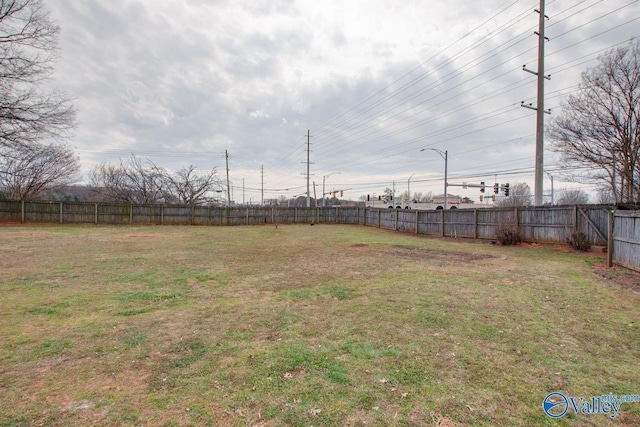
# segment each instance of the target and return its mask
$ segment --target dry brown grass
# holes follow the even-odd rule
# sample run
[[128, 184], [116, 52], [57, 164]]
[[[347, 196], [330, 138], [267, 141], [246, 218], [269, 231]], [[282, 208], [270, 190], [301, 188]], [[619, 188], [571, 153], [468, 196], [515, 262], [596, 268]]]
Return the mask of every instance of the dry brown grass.
[[[548, 425], [550, 421], [541, 410], [542, 399], [550, 391], [583, 396], [638, 393], [639, 294], [608, 279], [621, 273], [598, 274], [598, 259], [549, 247], [498, 247], [477, 242], [452, 242], [359, 227], [319, 225], [305, 226], [204, 228], [200, 227], [0, 227], [2, 274], [0, 281], [0, 425], [440, 425]], [[626, 403], [614, 424], [640, 424], [640, 408]], [[578, 415], [563, 419], [560, 424], [589, 425], [610, 423], [607, 417]]]

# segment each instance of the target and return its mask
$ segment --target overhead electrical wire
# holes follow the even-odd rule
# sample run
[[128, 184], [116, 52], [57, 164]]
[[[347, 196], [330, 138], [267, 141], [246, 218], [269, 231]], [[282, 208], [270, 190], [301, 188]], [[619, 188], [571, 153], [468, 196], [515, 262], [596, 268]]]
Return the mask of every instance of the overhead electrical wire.
[[[435, 120], [433, 116], [402, 125], [405, 121], [416, 119], [433, 107], [433, 101], [438, 97], [443, 98], [448, 93], [453, 94], [444, 100], [441, 99], [442, 105], [456, 97], [455, 89], [462, 87], [460, 83], [425, 100], [419, 98], [440, 85], [423, 86], [410, 94], [406, 94], [408, 88], [413, 88], [425, 79], [415, 81], [416, 77], [388, 94], [390, 89], [445, 51], [443, 50], [409, 70], [396, 79], [362, 101], [352, 106], [346, 111], [335, 116], [312, 133], [315, 152], [320, 162], [326, 162], [327, 154], [331, 159], [331, 165], [334, 170], [342, 166], [351, 165], [356, 167], [389, 155], [400, 155], [411, 151], [410, 146], [427, 138], [429, 134], [425, 134], [380, 148], [362, 151], [358, 150], [387, 138], [417, 129], [431, 121]], [[556, 73], [593, 61], [594, 56], [610, 48], [611, 46], [553, 66], [550, 70]], [[583, 0], [558, 12], [558, 16], [574, 11], [567, 16], [550, 24], [550, 28], [589, 10], [603, 1], [596, 2], [576, 11], [576, 9], [587, 1]], [[548, 54], [551, 56], [575, 46], [637, 21], [640, 17], [631, 17], [630, 19]], [[481, 57], [470, 60], [457, 71], [452, 71], [450, 80], [477, 67]], [[581, 24], [576, 28], [583, 28], [631, 5], [638, 1], [633, 1]], [[288, 151], [286, 159], [280, 158], [279, 164], [289, 165], [292, 158], [301, 151], [303, 139], [299, 139], [295, 147]], [[557, 95], [547, 94], [548, 99], [564, 96], [578, 86], [573, 86], [556, 90]], [[461, 128], [452, 125], [432, 131], [436, 135], [443, 135]], [[352, 156], [336, 162], [336, 154], [345, 154], [358, 152], [357, 162]], [[561, 39], [576, 30], [572, 29], [554, 36], [553, 40]], [[416, 111], [416, 105], [410, 105], [411, 101], [419, 101], [418, 105], [426, 104], [426, 108], [421, 111]], [[465, 135], [457, 135], [431, 143], [436, 144], [453, 140]], [[466, 119], [469, 126], [482, 120], [483, 114], [473, 119]], [[525, 84], [522, 80], [508, 83], [516, 89]], [[472, 31], [448, 46], [449, 48], [470, 35]], [[501, 125], [495, 124], [475, 131], [479, 132]], [[469, 83], [480, 77], [472, 76], [464, 82]], [[476, 97], [476, 103], [482, 103], [483, 95]], [[405, 103], [409, 106], [401, 111], [397, 108]], [[460, 107], [449, 107], [452, 115]], [[344, 143], [358, 137], [358, 142]], [[518, 118], [502, 122], [503, 126]], [[483, 149], [479, 147], [468, 151], [472, 152]], [[625, 42], [616, 42], [613, 46], [620, 45]], [[503, 11], [513, 6], [515, 2], [506, 7]], [[504, 51], [510, 49], [503, 43]], [[513, 71], [507, 71], [500, 75], [506, 75]], [[462, 93], [470, 93], [475, 87]], [[331, 135], [336, 136], [335, 140], [331, 141]], [[371, 116], [365, 114], [375, 111]], [[475, 28], [480, 29], [484, 23]], [[509, 62], [503, 60], [502, 65]], [[494, 76], [492, 80], [499, 78]]]

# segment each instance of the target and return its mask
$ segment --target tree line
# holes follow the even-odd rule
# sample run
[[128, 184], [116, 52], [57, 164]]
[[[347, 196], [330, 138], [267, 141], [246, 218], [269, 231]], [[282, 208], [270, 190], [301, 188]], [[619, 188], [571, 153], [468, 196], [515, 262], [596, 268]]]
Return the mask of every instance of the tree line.
[[[50, 78], [58, 49], [58, 35], [60, 28], [51, 18], [42, 0], [0, 0], [0, 195], [6, 199], [31, 200], [51, 194], [55, 190], [77, 182], [80, 169], [80, 159], [67, 143], [76, 124], [76, 111], [69, 96], [57, 90], [50, 91], [44, 90], [44, 83]], [[94, 201], [137, 203], [175, 203], [195, 205], [209, 201], [211, 192], [217, 190], [220, 186], [214, 170], [199, 174], [193, 165], [171, 173], [147, 160], [140, 159], [133, 156], [114, 164], [101, 163], [93, 168], [90, 174], [92, 197]]]

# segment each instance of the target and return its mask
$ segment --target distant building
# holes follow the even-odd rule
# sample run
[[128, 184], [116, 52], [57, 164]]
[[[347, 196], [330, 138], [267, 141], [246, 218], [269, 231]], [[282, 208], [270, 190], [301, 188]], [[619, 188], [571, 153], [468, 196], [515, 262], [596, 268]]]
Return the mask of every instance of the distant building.
[[[444, 194], [434, 196], [432, 202], [426, 203], [411, 202], [407, 203], [403, 201], [396, 201], [396, 205], [393, 207], [391, 202], [386, 202], [382, 200], [372, 200], [366, 202], [366, 207], [385, 208], [396, 208], [418, 210], [429, 210], [444, 209]], [[481, 209], [494, 207], [492, 205], [480, 204], [476, 204], [467, 198], [463, 198], [457, 195], [447, 194], [447, 203], [448, 209]]]

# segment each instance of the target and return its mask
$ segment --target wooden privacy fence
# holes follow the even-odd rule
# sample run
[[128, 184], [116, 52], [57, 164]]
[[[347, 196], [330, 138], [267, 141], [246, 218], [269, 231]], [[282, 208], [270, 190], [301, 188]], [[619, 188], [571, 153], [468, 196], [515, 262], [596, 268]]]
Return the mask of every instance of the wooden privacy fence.
[[610, 245], [611, 249], [609, 252], [610, 256], [609, 261], [640, 272], [640, 211], [616, 211], [611, 214], [611, 221], [613, 224]]
[[0, 221], [25, 223], [34, 222], [73, 224], [85, 223], [102, 224], [137, 224], [244, 225], [284, 223], [325, 223], [356, 224], [426, 235], [491, 239], [500, 227], [516, 227], [525, 241], [534, 241], [564, 243], [576, 229], [587, 235], [592, 245], [607, 245], [608, 208], [603, 206], [473, 209], [420, 211], [416, 210], [346, 207], [304, 208], [264, 207], [238, 207], [234, 208], [151, 205], [115, 205], [73, 202], [30, 202], [0, 201]]
[[613, 214], [610, 206], [577, 206], [440, 210], [426, 211], [398, 209], [345, 207], [296, 208], [276, 207], [196, 207], [153, 205], [117, 205], [71, 202], [32, 202], [0, 201], [0, 222], [32, 222], [71, 224], [180, 225], [233, 225], [319, 223], [354, 224], [425, 235], [447, 237], [462, 237], [480, 239], [493, 239], [500, 228], [508, 227], [517, 229], [525, 242], [566, 243], [574, 232], [581, 232], [586, 235], [590, 244], [610, 247], [610, 261], [631, 268], [640, 269], [638, 253], [640, 237], [640, 220], [638, 211], [617, 211]]

